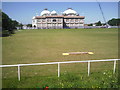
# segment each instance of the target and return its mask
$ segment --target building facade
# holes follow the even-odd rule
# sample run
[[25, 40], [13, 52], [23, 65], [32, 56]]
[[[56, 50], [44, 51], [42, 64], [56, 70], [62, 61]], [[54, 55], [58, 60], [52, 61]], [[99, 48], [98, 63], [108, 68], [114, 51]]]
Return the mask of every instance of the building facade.
[[84, 26], [84, 18], [86, 17], [82, 16], [79, 16], [79, 15], [76, 11], [71, 8], [69, 8], [63, 12], [62, 15], [58, 15], [56, 11], [52, 10], [54, 11], [51, 12], [46, 9], [45, 9], [42, 11], [40, 16], [37, 16], [39, 15], [33, 17], [32, 20], [32, 27], [39, 29], [56, 29], [71, 28], [78, 28]]

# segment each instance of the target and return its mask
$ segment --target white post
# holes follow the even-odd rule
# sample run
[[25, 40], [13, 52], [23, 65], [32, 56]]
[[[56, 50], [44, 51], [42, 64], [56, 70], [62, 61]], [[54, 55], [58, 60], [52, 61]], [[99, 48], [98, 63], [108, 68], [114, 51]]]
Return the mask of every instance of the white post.
[[58, 63], [58, 78], [60, 75], [60, 63]]
[[90, 61], [88, 61], [88, 77], [90, 73]]
[[115, 73], [116, 65], [116, 61], [115, 59], [114, 64], [113, 75]]
[[20, 66], [18, 64], [18, 79], [20, 82]]

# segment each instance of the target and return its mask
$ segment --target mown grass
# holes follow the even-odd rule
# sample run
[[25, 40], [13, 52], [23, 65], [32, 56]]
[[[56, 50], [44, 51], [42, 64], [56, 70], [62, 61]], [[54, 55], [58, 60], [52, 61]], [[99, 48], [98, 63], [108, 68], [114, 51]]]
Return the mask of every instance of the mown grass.
[[[69, 61], [86, 60], [101, 59], [118, 58], [118, 30], [116, 29], [64, 29], [59, 29], [55, 30], [23, 30], [16, 32], [16, 34], [10, 37], [3, 37], [3, 59], [2, 63], [5, 64], [14, 64], [33, 63], [53, 62], [60, 61]], [[16, 88], [41, 88], [46, 86], [47, 85], [51, 88], [69, 88], [73, 87], [80, 88], [109, 88], [118, 87], [117, 82], [117, 73], [113, 74], [112, 75], [113, 66], [113, 62], [100, 62], [98, 63], [92, 63], [91, 66], [91, 74], [89, 78], [87, 75], [87, 63], [67, 64], [61, 64], [61, 77], [57, 79], [57, 65], [53, 65], [33, 66], [21, 67], [21, 79], [20, 83], [17, 79], [17, 68], [15, 67], [7, 68], [3, 68], [3, 87]], [[66, 56], [62, 56], [63, 51], [64, 52], [74, 52], [77, 51], [90, 51], [94, 52], [94, 55], [86, 55]], [[108, 74], [103, 74], [103, 73], [107, 73]]]

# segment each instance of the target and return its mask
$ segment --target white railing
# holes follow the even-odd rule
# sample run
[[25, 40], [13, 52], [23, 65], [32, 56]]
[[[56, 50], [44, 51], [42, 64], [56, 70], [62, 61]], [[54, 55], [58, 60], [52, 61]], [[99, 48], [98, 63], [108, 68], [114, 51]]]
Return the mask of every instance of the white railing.
[[0, 67], [18, 67], [18, 79], [20, 82], [20, 67], [23, 66], [37, 65], [43, 65], [54, 64], [58, 64], [58, 77], [60, 77], [60, 64], [71, 63], [78, 63], [87, 62], [88, 64], [88, 77], [90, 74], [90, 63], [92, 62], [96, 62], [109, 61], [114, 61], [113, 74], [115, 73], [116, 65], [116, 61], [119, 60], [120, 60], [120, 59], [106, 59], [104, 60], [93, 60], [79, 61], [71, 61], [61, 62], [57, 62], [43, 63], [37, 63], [27, 64], [23, 64], [9, 65], [0, 65]]

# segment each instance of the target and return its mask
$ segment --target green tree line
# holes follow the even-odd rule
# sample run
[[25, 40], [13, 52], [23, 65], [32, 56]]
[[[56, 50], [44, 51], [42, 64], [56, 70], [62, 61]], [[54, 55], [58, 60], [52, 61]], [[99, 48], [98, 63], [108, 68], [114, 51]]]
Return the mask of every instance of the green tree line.
[[109, 25], [114, 26], [120, 26], [120, 19], [116, 19], [114, 18], [108, 21], [108, 23]]
[[[117, 19], [113, 18], [106, 23], [109, 24], [111, 26], [120, 26], [120, 19]], [[105, 25], [105, 23], [103, 24], [102, 25], [101, 21], [99, 21], [95, 23], [96, 26], [100, 26]], [[88, 26], [93, 26], [93, 24], [89, 24]]]
[[15, 33], [15, 29], [16, 31], [17, 27], [21, 27], [21, 30], [23, 25], [18, 22], [19, 21], [13, 20], [8, 16], [8, 15], [3, 12], [2, 13], [2, 36], [9, 36]]

